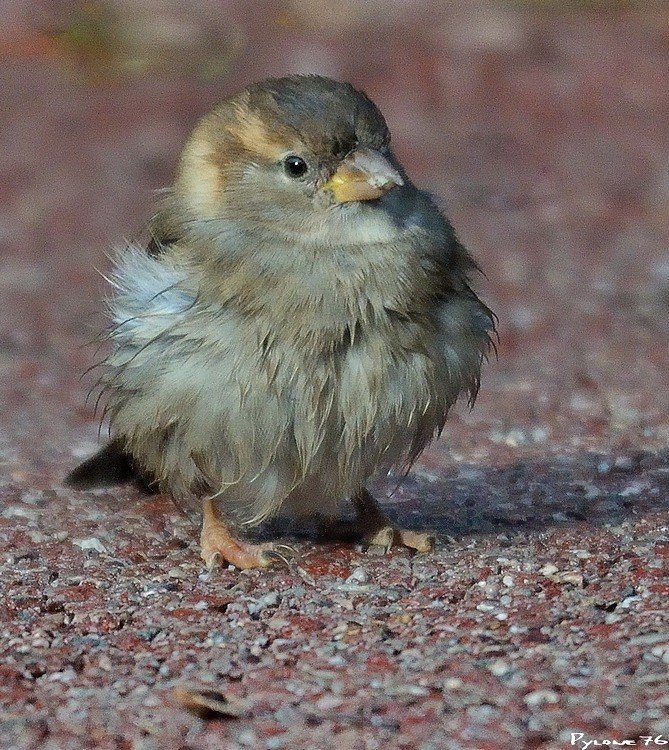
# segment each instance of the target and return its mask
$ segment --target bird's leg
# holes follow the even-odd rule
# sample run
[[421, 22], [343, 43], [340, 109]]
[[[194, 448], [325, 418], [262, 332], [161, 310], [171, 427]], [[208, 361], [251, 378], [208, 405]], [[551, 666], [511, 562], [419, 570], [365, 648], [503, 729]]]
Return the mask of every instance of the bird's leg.
[[363, 527], [364, 539], [365, 544], [369, 546], [381, 547], [388, 551], [395, 540], [405, 546], [421, 552], [427, 552], [433, 549], [435, 540], [433, 534], [406, 529], [396, 528], [383, 512], [378, 503], [368, 490], [364, 488], [351, 498], [356, 511], [359, 524]]
[[285, 555], [290, 553], [291, 549], [285, 545], [276, 545], [271, 543], [255, 544], [236, 538], [218, 512], [215, 499], [210, 498], [205, 500], [203, 511], [203, 522], [200, 540], [201, 548], [201, 556], [210, 571], [216, 566], [219, 561], [224, 560], [240, 569], [247, 569], [261, 567], [266, 567], [279, 560], [285, 560]]

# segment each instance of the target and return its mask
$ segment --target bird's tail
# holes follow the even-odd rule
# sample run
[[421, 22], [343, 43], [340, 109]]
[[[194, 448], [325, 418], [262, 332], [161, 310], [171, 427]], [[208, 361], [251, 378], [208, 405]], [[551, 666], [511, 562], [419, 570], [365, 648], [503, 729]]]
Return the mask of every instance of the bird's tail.
[[102, 487], [130, 482], [137, 477], [130, 457], [123, 449], [122, 445], [117, 441], [112, 440], [91, 457], [87, 459], [69, 473], [64, 480], [65, 485], [82, 490]]

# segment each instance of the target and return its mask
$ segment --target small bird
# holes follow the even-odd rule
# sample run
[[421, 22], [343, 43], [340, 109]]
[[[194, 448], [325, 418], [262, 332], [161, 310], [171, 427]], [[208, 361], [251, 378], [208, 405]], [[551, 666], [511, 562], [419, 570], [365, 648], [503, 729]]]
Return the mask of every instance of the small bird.
[[387, 550], [394, 541], [419, 551], [431, 550], [432, 535], [393, 527], [365, 486], [370, 476], [382, 471], [406, 472], [434, 436], [442, 432], [449, 410], [463, 392], [474, 403], [495, 328], [495, 316], [469, 286], [478, 268], [431, 197], [414, 186], [392, 152], [387, 124], [372, 100], [351, 85], [315, 75], [297, 75], [258, 82], [225, 101], [197, 124], [184, 148], [173, 184], [149, 226], [149, 245], [129, 244], [118, 254], [112, 280], [110, 351], [102, 365], [101, 384], [106, 394], [111, 442], [67, 476], [69, 485], [84, 488], [128, 480], [134, 473], [177, 500], [202, 504], [201, 556], [209, 568], [224, 560], [241, 569], [267, 566], [284, 554], [283, 544], [249, 542], [240, 532], [281, 511], [298, 519], [317, 516], [334, 520], [343, 500], [352, 499], [364, 541]]

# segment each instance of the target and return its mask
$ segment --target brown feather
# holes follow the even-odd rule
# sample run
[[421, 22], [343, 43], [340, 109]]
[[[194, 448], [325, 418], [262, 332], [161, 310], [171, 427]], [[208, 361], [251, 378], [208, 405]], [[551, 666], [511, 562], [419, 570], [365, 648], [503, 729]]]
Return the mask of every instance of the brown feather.
[[[73, 473], [75, 481], [91, 476], [114, 476], [111, 459], [128, 452], [131, 464], [176, 498], [196, 499], [213, 494], [247, 523], [257, 523], [283, 506], [295, 513], [334, 512], [342, 499], [359, 491], [372, 474], [392, 467], [405, 471], [444, 425], [448, 413], [460, 394], [475, 398], [495, 327], [495, 317], [470, 288], [477, 267], [431, 199], [405, 179], [380, 200], [336, 205], [323, 187], [348, 151], [359, 144], [401, 171], [389, 148], [389, 135], [383, 117], [367, 97], [349, 86], [311, 75], [261, 83], [230, 99], [201, 121], [186, 145], [174, 185], [150, 227], [154, 240], [148, 251], [130, 245], [117, 259], [109, 355], [103, 368], [111, 432], [122, 454], [103, 451]], [[304, 179], [291, 181], [280, 161], [289, 153], [299, 153], [310, 169]]]

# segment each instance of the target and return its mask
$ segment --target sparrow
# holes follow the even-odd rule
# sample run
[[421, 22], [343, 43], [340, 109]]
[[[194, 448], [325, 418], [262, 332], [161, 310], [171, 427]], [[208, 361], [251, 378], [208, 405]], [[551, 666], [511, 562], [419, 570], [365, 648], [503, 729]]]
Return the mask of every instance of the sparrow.
[[432, 548], [432, 535], [393, 527], [365, 485], [378, 472], [405, 472], [443, 427], [450, 409], [462, 393], [472, 405], [479, 389], [481, 368], [494, 341], [496, 317], [471, 288], [478, 268], [430, 194], [415, 187], [392, 152], [387, 122], [368, 96], [351, 85], [315, 75], [294, 75], [254, 84], [223, 102], [196, 125], [183, 150], [174, 182], [149, 225], [149, 244], [129, 243], [117, 256], [111, 280], [109, 344], [100, 382], [105, 393], [111, 442], [69, 474], [68, 484], [81, 488], [128, 480], [134, 473], [179, 502], [202, 504], [201, 556], [210, 568], [223, 560], [241, 569], [267, 566], [283, 555], [284, 547], [274, 542], [252, 543], [240, 531], [281, 512], [298, 519], [335, 518], [343, 501], [350, 497], [366, 543], [387, 549], [394, 541], [423, 552]]

